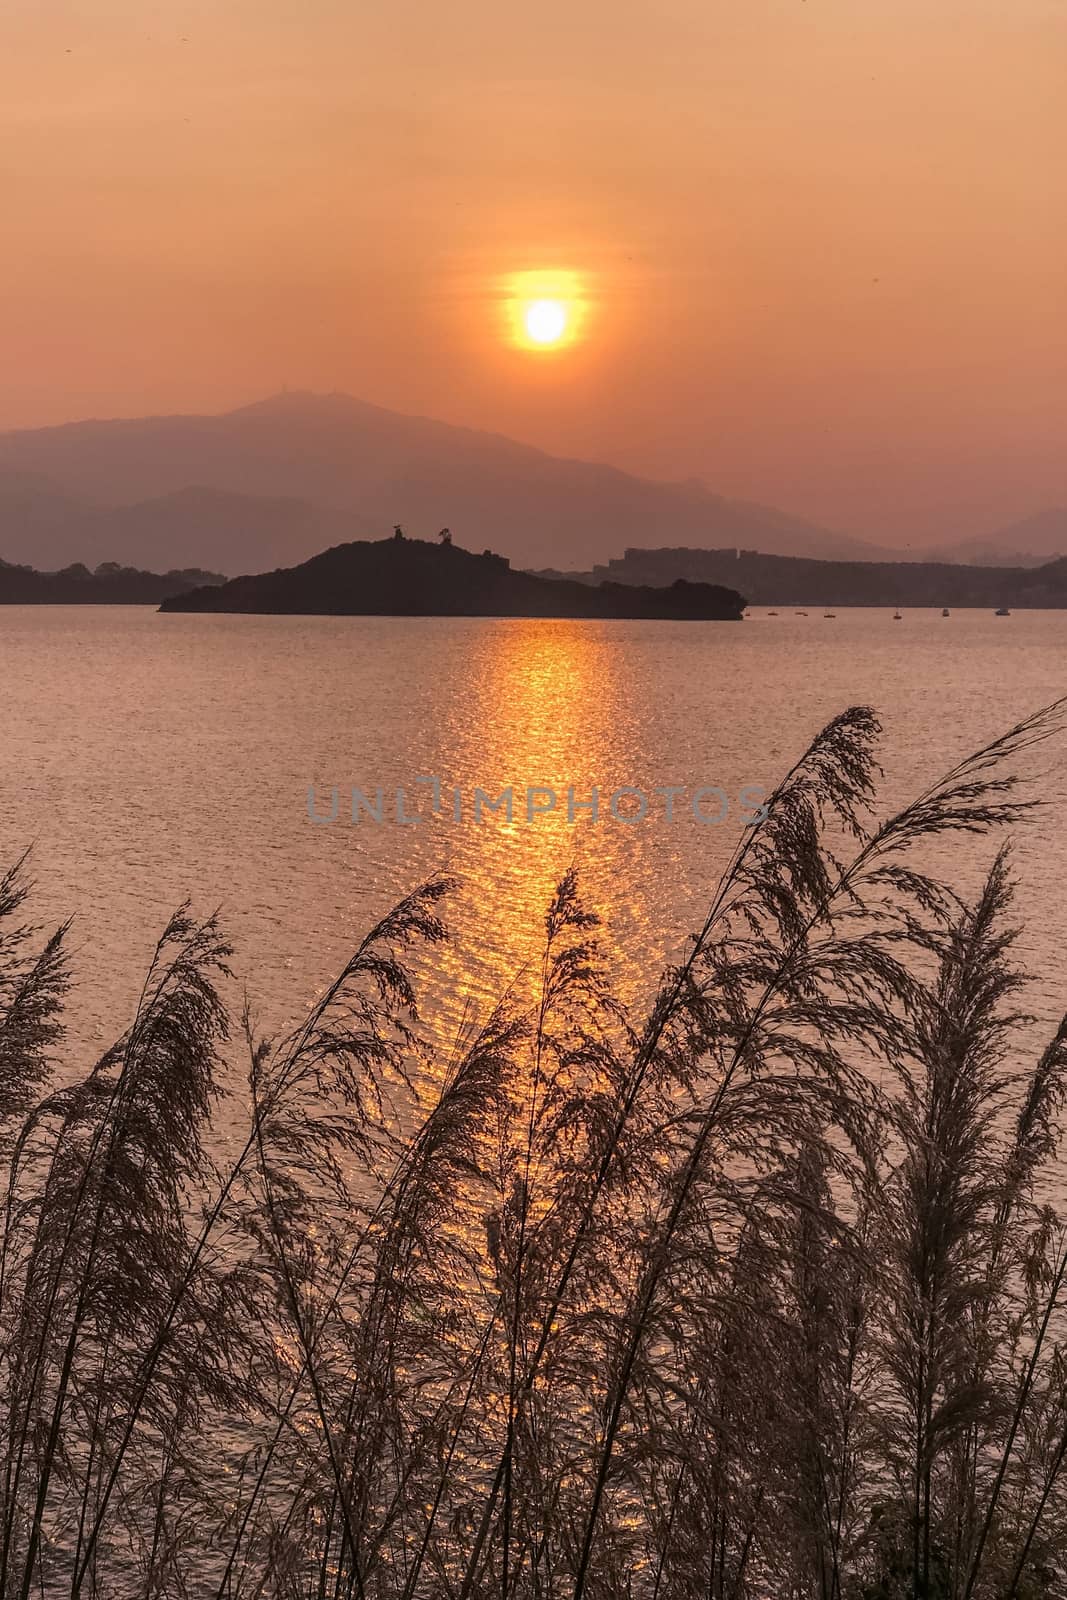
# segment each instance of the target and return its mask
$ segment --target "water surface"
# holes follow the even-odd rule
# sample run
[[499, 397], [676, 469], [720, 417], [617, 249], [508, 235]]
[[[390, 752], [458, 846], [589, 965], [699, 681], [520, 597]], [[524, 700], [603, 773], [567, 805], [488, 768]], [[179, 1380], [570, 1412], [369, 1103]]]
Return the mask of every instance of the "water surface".
[[[237, 945], [236, 968], [265, 1028], [290, 1022], [344, 959], [352, 943], [399, 894], [440, 869], [459, 880], [451, 914], [461, 943], [441, 958], [444, 974], [481, 1008], [537, 954], [543, 906], [559, 873], [576, 860], [630, 993], [644, 989], [682, 948], [736, 839], [742, 785], [771, 785], [822, 723], [850, 703], [871, 703], [884, 720], [887, 796], [900, 800], [972, 748], [1066, 690], [1067, 613], [907, 613], [839, 611], [836, 617], [753, 614], [744, 624], [160, 615], [143, 608], [0, 607], [0, 854], [6, 861], [33, 844], [37, 917], [74, 916], [79, 1048], [96, 1048], [125, 1025], [147, 957], [170, 910], [188, 895], [202, 912], [219, 907]], [[1047, 974], [1035, 1001], [1049, 1016], [1064, 996], [1058, 970], [1067, 927], [1062, 890], [1066, 817], [1063, 748], [1043, 753], [1040, 791], [1050, 811], [1020, 836], [1017, 853], [1028, 931], [1024, 953]], [[431, 793], [416, 777], [442, 780], [443, 810], [413, 825], [345, 821], [351, 786], [385, 790], [390, 815], [398, 785], [427, 812]], [[670, 824], [658, 797], [643, 822], [628, 824], [605, 815], [610, 792], [620, 787], [686, 786]], [[687, 801], [695, 789], [716, 784], [729, 795], [733, 813], [718, 827], [697, 822]], [[474, 787], [516, 790], [516, 816], [472, 821]], [[554, 788], [561, 809], [527, 824], [523, 800], [528, 784]], [[581, 799], [600, 786], [602, 817], [566, 820], [564, 795], [571, 784]], [[309, 785], [326, 813], [332, 786], [340, 789], [340, 819], [329, 826], [308, 820]], [[989, 841], [964, 845], [973, 876], [992, 853]], [[447, 792], [460, 786], [463, 820], [453, 821]]]

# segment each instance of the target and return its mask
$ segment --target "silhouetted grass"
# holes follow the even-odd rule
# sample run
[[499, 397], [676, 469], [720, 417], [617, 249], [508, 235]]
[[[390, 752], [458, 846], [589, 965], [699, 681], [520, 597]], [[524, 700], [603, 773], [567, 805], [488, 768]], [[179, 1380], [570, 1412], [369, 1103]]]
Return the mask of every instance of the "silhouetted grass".
[[0, 1267], [0, 1594], [49, 1596], [453, 1600], [646, 1597], [653, 1600], [1060, 1600], [1067, 1591], [1067, 1236], [1049, 1200], [1067, 1072], [1067, 1026], [1033, 1063], [1013, 947], [1011, 859], [995, 842], [984, 886], [968, 897], [922, 865], [934, 840], [1001, 833], [1027, 811], [1014, 761], [1059, 726], [1058, 706], [1011, 731], [890, 818], [876, 815], [876, 718], [861, 708], [835, 718], [778, 786], [761, 825], [746, 830], [682, 963], [665, 973], [645, 1019], [631, 1020], [611, 993], [591, 914], [568, 873], [549, 907], [534, 1000], [509, 997], [441, 1059], [421, 1030], [412, 973], [444, 937], [442, 881], [420, 887], [374, 928], [307, 1019], [279, 1041], [233, 1024], [219, 993], [232, 954], [216, 923], [179, 910], [160, 939], [131, 1026], [85, 1077], [69, 1082], [62, 1061], [66, 929], [45, 940], [23, 924], [24, 865], [0, 882], [0, 1134], [7, 1174]]

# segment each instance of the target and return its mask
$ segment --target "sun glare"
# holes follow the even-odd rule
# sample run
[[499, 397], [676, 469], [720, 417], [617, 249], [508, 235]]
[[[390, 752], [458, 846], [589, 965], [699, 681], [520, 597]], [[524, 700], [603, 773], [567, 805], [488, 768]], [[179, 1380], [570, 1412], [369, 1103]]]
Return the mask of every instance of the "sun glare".
[[553, 344], [559, 341], [567, 327], [567, 309], [559, 300], [538, 300], [531, 303], [525, 310], [525, 327], [530, 338], [538, 344]]
[[586, 308], [586, 300], [582, 280], [576, 272], [519, 272], [506, 281], [503, 296], [512, 342], [519, 349], [545, 352], [558, 351], [572, 345], [579, 336]]

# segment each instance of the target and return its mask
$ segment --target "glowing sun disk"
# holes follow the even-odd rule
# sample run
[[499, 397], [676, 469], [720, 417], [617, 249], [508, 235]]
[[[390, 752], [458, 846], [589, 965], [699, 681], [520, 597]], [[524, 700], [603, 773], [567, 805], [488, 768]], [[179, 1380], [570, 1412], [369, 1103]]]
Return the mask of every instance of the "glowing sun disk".
[[558, 342], [566, 330], [568, 317], [566, 308], [560, 300], [540, 299], [532, 302], [526, 307], [524, 315], [525, 328], [530, 339], [539, 344], [552, 344]]
[[584, 335], [589, 301], [588, 286], [584, 275], [572, 270], [547, 269], [520, 271], [500, 280], [500, 298], [504, 314], [504, 331], [514, 348], [528, 352], [556, 353], [580, 342]]

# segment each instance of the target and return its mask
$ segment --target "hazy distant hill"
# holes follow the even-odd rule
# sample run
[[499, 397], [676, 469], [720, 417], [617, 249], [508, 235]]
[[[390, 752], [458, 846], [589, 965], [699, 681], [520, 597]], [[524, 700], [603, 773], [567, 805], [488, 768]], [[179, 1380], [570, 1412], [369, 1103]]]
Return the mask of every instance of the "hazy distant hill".
[[[287, 393], [223, 414], [90, 421], [0, 434], [0, 557], [46, 565], [117, 559], [144, 566], [208, 564], [232, 573], [261, 571], [303, 560], [317, 549], [403, 523], [413, 535], [431, 535], [445, 523], [470, 546], [491, 545], [525, 567], [587, 568], [630, 546], [741, 547], [817, 559], [879, 561], [924, 559], [927, 552], [875, 546], [766, 506], [723, 498], [699, 481], [659, 483], [600, 464], [559, 458], [495, 434], [404, 415], [340, 394]], [[1028, 564], [1067, 551], [1067, 510], [1049, 510], [982, 540], [959, 538], [948, 529], [938, 560]]]
[[61, 549], [64, 529], [84, 514], [86, 503], [83, 498], [70, 493], [40, 474], [13, 468], [0, 468], [0, 558], [23, 560], [37, 559], [39, 549], [46, 552], [43, 558], [45, 564], [59, 564], [74, 557], [53, 556], [52, 548]]
[[[701, 485], [652, 482], [603, 465], [557, 458], [500, 436], [398, 414], [343, 395], [283, 394], [220, 416], [179, 416], [88, 422], [0, 434], [0, 556], [42, 562], [107, 558], [187, 564], [205, 559], [233, 574], [301, 560], [317, 547], [402, 523], [414, 534], [433, 534], [445, 523], [468, 545], [492, 545], [523, 565], [590, 565], [633, 543], [741, 544], [768, 550], [857, 559], [876, 552], [854, 540], [769, 508], [720, 498]], [[48, 524], [3, 512], [3, 486], [14, 474], [76, 501], [70, 516]]]
[[616, 618], [687, 620], [740, 620], [745, 602], [733, 588], [681, 581], [662, 589], [605, 582], [595, 586], [571, 580], [551, 580], [511, 569], [506, 558], [486, 550], [481, 556], [449, 543], [439, 544], [403, 538], [343, 544], [291, 569], [237, 578], [219, 587], [203, 588], [166, 600], [163, 611], [290, 614], [483, 617]]
[[222, 564], [229, 572], [262, 570], [304, 558], [343, 539], [378, 531], [347, 513], [324, 509], [303, 500], [247, 495], [197, 485], [127, 506], [81, 510], [35, 541], [35, 560], [57, 566], [77, 559], [93, 565], [106, 558], [159, 570], [179, 565], [194, 565], [213, 569]]
[[931, 554], [932, 559], [946, 559], [982, 565], [1002, 566], [1007, 565], [1036, 566], [1067, 554], [1067, 508], [1053, 506], [982, 538], [975, 538]]
[[897, 606], [1051, 608], [1067, 608], [1067, 558], [1035, 568], [990, 567], [928, 562], [841, 562], [774, 556], [748, 550], [660, 549], [630, 548], [624, 555], [581, 575], [585, 581], [664, 585], [680, 579], [733, 585], [746, 594], [750, 604], [773, 606]]

